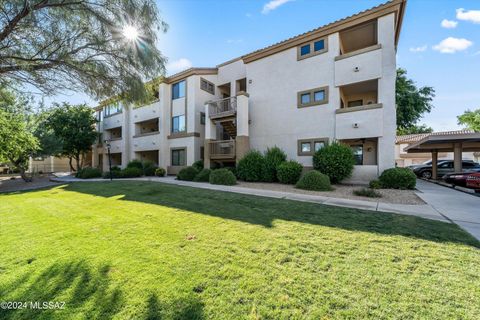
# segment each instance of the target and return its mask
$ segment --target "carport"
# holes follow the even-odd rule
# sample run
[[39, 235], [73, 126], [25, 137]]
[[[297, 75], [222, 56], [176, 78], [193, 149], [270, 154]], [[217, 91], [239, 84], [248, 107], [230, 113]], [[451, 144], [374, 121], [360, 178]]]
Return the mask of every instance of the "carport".
[[431, 134], [417, 142], [413, 143], [404, 149], [407, 153], [421, 153], [430, 152], [432, 156], [432, 178], [437, 180], [437, 170], [438, 152], [454, 152], [454, 168], [455, 172], [462, 172], [462, 152], [473, 152], [480, 151], [480, 133], [476, 133], [469, 133]]

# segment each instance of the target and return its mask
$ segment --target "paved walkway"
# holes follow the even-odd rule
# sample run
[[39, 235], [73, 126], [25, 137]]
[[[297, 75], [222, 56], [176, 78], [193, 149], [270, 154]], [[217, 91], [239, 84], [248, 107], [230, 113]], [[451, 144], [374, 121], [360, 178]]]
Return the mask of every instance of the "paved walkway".
[[418, 196], [441, 214], [480, 240], [480, 197], [474, 196], [457, 190], [420, 180], [417, 181]]

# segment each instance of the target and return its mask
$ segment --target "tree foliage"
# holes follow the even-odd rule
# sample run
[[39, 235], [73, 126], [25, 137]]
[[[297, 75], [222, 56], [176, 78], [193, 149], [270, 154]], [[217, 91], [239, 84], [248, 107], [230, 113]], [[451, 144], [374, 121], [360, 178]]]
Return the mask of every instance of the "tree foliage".
[[[161, 18], [154, 0], [122, 0], [118, 1], [104, 0], [0, 0], [0, 84], [31, 84], [47, 94], [64, 89], [86, 92], [95, 98], [102, 98], [123, 94], [131, 100], [140, 100], [147, 97], [143, 82], [164, 73], [166, 59], [156, 47], [157, 33], [166, 31], [168, 26]], [[123, 32], [128, 25], [137, 29], [139, 36], [135, 39], [128, 39]]]
[[466, 126], [467, 128], [476, 132], [480, 132], [480, 109], [477, 109], [473, 111], [468, 110], [466, 111], [461, 115], [457, 117], [458, 121], [458, 123]]
[[400, 135], [416, 134], [427, 133], [431, 133], [433, 132], [433, 128], [429, 127], [424, 124], [420, 125], [414, 125], [407, 128], [397, 128], [397, 134]]
[[397, 68], [396, 87], [397, 121], [397, 129], [400, 134], [408, 132], [415, 133], [415, 131], [429, 130], [431, 129], [423, 125], [418, 127], [417, 124], [424, 114], [430, 112], [432, 108], [432, 101], [436, 91], [431, 87], [426, 86], [417, 88], [413, 80], [407, 78], [407, 72], [405, 69]]
[[98, 133], [94, 127], [97, 121], [91, 108], [84, 104], [76, 105], [71, 105], [67, 103], [60, 104], [55, 104], [42, 124], [47, 130], [51, 130], [61, 148], [58, 156], [69, 157], [71, 166], [72, 160], [76, 160], [76, 170], [82, 169], [82, 161], [85, 157], [98, 137]]

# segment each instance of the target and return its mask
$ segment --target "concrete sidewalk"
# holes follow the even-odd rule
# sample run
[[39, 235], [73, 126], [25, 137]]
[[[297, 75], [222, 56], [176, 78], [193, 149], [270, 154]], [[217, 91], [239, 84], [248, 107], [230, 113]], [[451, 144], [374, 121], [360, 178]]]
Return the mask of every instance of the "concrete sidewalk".
[[[175, 180], [175, 177], [146, 177], [130, 179], [114, 179], [121, 181], [147, 181], [164, 183], [219, 191], [232, 192], [242, 194], [261, 196], [273, 198], [285, 199], [308, 202], [344, 207], [368, 210], [382, 212], [389, 212], [415, 216], [450, 223], [452, 222], [429, 204], [419, 205], [410, 205], [392, 204], [374, 201], [367, 201], [337, 198], [328, 197], [319, 195], [309, 195], [296, 193], [257, 189], [234, 186], [213, 185], [208, 183], [203, 183]], [[68, 176], [55, 178], [54, 181], [61, 182], [109, 182], [109, 179], [79, 179]]]
[[471, 234], [476, 238], [480, 240], [480, 197], [472, 195], [450, 188], [420, 180], [417, 181], [418, 196], [438, 212]]

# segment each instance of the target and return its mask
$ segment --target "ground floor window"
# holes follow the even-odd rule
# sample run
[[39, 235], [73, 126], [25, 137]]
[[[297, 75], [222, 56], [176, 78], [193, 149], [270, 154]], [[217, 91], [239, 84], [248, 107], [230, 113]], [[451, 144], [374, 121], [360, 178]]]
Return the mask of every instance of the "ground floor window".
[[363, 145], [351, 145], [351, 148], [353, 152], [355, 160], [355, 165], [363, 165]]
[[172, 149], [171, 154], [172, 158], [171, 160], [172, 166], [185, 166], [186, 164], [186, 149], [184, 148], [180, 149]]
[[377, 157], [378, 147], [378, 138], [363, 138], [359, 139], [340, 140], [340, 142], [347, 145], [352, 149], [355, 161], [355, 165], [377, 165], [378, 163]]

